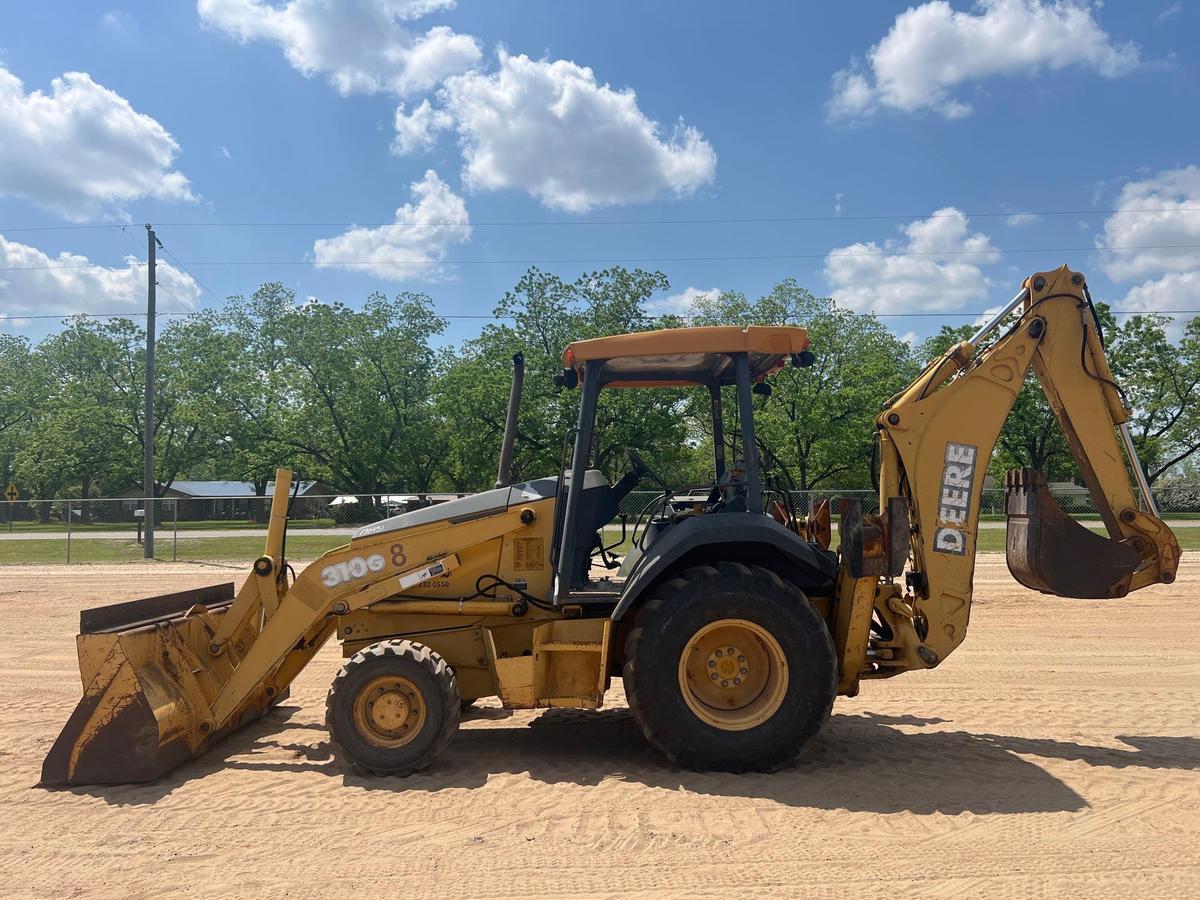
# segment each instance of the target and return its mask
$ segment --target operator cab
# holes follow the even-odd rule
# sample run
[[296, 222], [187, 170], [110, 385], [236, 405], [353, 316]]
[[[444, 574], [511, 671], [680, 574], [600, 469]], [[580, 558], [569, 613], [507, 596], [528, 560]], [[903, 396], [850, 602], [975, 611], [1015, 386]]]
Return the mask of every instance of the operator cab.
[[[554, 380], [563, 388], [581, 387], [580, 409], [570, 464], [559, 475], [555, 515], [555, 601], [583, 602], [619, 595], [625, 583], [656, 558], [652, 549], [664, 536], [698, 517], [731, 516], [720, 528], [731, 543], [740, 539], [737, 515], [768, 516], [802, 540], [811, 538], [806, 524], [793, 514], [790, 497], [785, 490], [765, 508], [759, 447], [755, 439], [752, 396], [771, 392], [766, 379], [789, 364], [801, 367], [813, 364], [806, 330], [787, 326], [714, 327], [640, 332], [572, 343], [563, 353], [563, 371]], [[703, 488], [675, 494], [669, 483], [634, 450], [628, 448], [629, 471], [613, 486], [598, 471], [589, 469], [598, 397], [605, 389], [705, 387], [711, 402], [714, 455], [714, 481]], [[634, 525], [632, 545], [619, 564], [609, 554], [626, 539], [624, 516], [621, 537], [611, 545], [604, 545], [604, 527], [617, 519], [620, 502], [644, 480], [651, 480], [660, 492], [640, 511]], [[726, 386], [735, 389], [741, 459], [727, 461], [722, 392]], [[813, 545], [813, 556], [831, 580], [837, 563], [825, 546]], [[615, 577], [589, 577], [596, 556], [607, 569], [619, 569]]]

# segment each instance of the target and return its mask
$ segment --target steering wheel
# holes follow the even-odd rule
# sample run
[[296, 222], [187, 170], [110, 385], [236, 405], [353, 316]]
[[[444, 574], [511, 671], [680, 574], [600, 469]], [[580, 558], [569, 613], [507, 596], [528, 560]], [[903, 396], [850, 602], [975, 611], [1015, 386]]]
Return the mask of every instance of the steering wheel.
[[647, 476], [666, 492], [669, 494], [671, 489], [664, 479], [650, 468], [643, 458], [632, 448], [627, 447], [625, 451], [628, 458], [633, 467], [633, 472], [640, 477]]

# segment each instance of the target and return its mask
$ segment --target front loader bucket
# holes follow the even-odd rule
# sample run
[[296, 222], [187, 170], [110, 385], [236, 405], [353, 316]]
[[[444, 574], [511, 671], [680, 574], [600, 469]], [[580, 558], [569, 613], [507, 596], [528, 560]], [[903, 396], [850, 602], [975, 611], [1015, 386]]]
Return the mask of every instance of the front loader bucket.
[[1021, 584], [1044, 593], [1073, 598], [1117, 598], [1128, 594], [1131, 576], [1141, 563], [1140, 554], [1126, 543], [1108, 538], [1090, 530], [1069, 516], [1052, 496], [1042, 473], [1034, 468], [1009, 471], [1006, 476], [1006, 509], [1008, 520], [1006, 554], [1009, 571]]
[[233, 599], [233, 583], [229, 583], [82, 611], [77, 647], [84, 694], [43, 763], [41, 784], [50, 785], [140, 782], [156, 779], [204, 750], [213, 741], [259, 715], [283, 697], [256, 700], [219, 733], [204, 733], [204, 712], [233, 669], [227, 654], [212, 659], [206, 649], [212, 627], [226, 614]]

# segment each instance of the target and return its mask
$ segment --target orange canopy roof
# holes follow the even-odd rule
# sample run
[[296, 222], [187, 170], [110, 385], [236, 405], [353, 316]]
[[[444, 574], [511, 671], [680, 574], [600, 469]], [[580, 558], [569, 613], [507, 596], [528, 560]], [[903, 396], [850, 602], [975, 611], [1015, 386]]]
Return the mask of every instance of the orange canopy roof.
[[565, 349], [562, 359], [564, 368], [575, 368], [582, 379], [584, 363], [594, 360], [605, 361], [600, 379], [608, 386], [679, 386], [714, 382], [731, 384], [735, 376], [730, 354], [748, 353], [752, 380], [759, 381], [786, 365], [791, 356], [808, 348], [809, 342], [806, 330], [796, 326], [710, 326], [638, 332], [574, 342]]

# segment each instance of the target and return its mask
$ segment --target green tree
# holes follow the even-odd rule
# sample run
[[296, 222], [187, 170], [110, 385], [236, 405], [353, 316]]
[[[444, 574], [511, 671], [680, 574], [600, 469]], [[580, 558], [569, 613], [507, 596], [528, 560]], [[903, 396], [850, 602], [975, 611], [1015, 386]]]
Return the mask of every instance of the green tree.
[[248, 302], [234, 301], [225, 324], [242, 356], [233, 364], [232, 406], [246, 417], [246, 428], [226, 427], [235, 455], [262, 477], [278, 461], [294, 457], [306, 476], [320, 477], [345, 490], [365, 494], [399, 488], [429, 490], [441, 459], [432, 399], [435, 356], [430, 340], [444, 330], [444, 321], [434, 314], [432, 300], [423, 294], [403, 293], [392, 299], [373, 293], [359, 311], [340, 303], [296, 303], [294, 293], [278, 284], [264, 285]]
[[220, 311], [205, 311], [192, 318], [191, 327], [180, 337], [189, 344], [188, 352], [203, 355], [216, 365], [201, 377], [208, 382], [203, 395], [205, 414], [221, 437], [206, 468], [207, 476], [250, 481], [257, 495], [263, 495], [277, 468], [296, 463], [301, 450], [286, 436], [282, 421], [293, 399], [292, 370], [283, 354], [283, 340], [295, 307], [295, 295], [278, 282], [264, 283], [249, 297], [233, 296]]
[[0, 333], [0, 466], [5, 484], [13, 474], [14, 455], [28, 435], [31, 422], [42, 408], [50, 389], [40, 356], [35, 352], [25, 337]]
[[[63, 331], [46, 339], [37, 349], [50, 390], [37, 415], [37, 425], [25, 443], [21, 457], [25, 477], [36, 480], [44, 497], [63, 490], [88, 496], [94, 483], [112, 491], [142, 481], [145, 362], [145, 331], [124, 318], [100, 322], [78, 317], [68, 320]], [[190, 326], [186, 322], [168, 325], [156, 347], [155, 408], [155, 474], [160, 494], [181, 474], [198, 464], [210, 451], [213, 434], [197, 405], [204, 388], [193, 380], [207, 360], [178, 345], [178, 336]]]
[[[864, 487], [870, 484], [870, 457], [875, 418], [884, 402], [909, 382], [916, 370], [906, 345], [896, 337], [873, 315], [861, 315], [839, 307], [832, 299], [815, 297], [791, 278], [777, 284], [769, 294], [753, 302], [738, 292], [724, 292], [703, 297], [695, 304], [696, 324], [776, 325], [795, 324], [806, 326], [816, 361], [810, 368], [785, 368], [773, 379], [771, 396], [761, 402], [756, 418], [758, 435], [790, 473], [796, 488], [803, 490], [838, 487]], [[738, 440], [732, 417], [724, 430], [731, 447]], [[706, 429], [707, 409], [701, 407], [694, 415], [699, 427]], [[724, 404], [732, 416], [732, 402]]]
[[1200, 318], [1193, 318], [1182, 325], [1178, 342], [1173, 344], [1167, 335], [1172, 319], [1162, 315], [1134, 315], [1118, 327], [1109, 330], [1111, 338], [1108, 350], [1111, 368], [1134, 411], [1129, 425], [1139, 457], [1152, 483], [1192, 457], [1200, 448]]
[[[575, 425], [579, 399], [578, 391], [556, 391], [551, 378], [562, 369], [561, 354], [571, 341], [677, 325], [679, 320], [658, 320], [647, 311], [647, 300], [670, 286], [662, 273], [616, 267], [586, 274], [571, 283], [532, 267], [501, 300], [494, 311], [501, 323], [486, 326], [480, 336], [465, 343], [453, 359], [447, 358], [439, 382], [438, 405], [447, 447], [445, 477], [457, 490], [483, 486], [493, 481], [507, 406], [513, 354], [523, 352], [526, 363], [525, 385], [514, 452], [513, 477], [518, 480], [557, 472], [565, 438]], [[688, 430], [680, 409], [682, 391], [625, 389], [604, 391], [597, 411], [595, 460], [612, 477], [624, 470], [623, 451], [627, 446], [644, 452], [653, 465], [667, 475], [679, 470], [688, 454]]]

